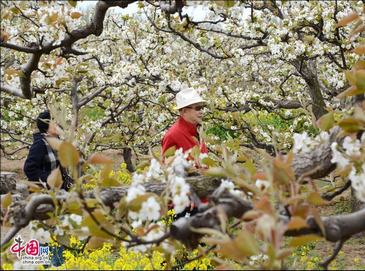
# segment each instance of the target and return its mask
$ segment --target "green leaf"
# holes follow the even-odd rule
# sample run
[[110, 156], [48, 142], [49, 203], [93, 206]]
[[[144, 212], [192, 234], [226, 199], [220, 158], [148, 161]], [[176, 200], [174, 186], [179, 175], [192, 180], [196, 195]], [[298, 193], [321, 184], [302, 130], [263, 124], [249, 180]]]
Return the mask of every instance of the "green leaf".
[[92, 164], [108, 164], [113, 163], [113, 160], [101, 153], [94, 153], [88, 158], [87, 163]]
[[226, 177], [227, 175], [225, 169], [224, 169], [221, 167], [213, 167], [209, 168], [206, 172], [206, 175], [210, 176], [219, 177]]
[[345, 132], [350, 133], [354, 133], [360, 130], [362, 130], [364, 129], [364, 125], [360, 120], [353, 118], [345, 118], [339, 122], [339, 125]]
[[357, 70], [355, 73], [356, 81], [356, 85], [358, 89], [359, 90], [363, 92], [361, 93], [365, 93], [365, 70]]
[[10, 192], [6, 194], [1, 200], [1, 208], [3, 209], [7, 209], [10, 205], [12, 202], [12, 197]]
[[101, 210], [94, 210], [92, 213], [93, 217], [97, 220], [95, 222], [93, 218], [92, 218], [90, 214], [85, 212], [82, 224], [83, 226], [87, 226], [91, 234], [98, 237], [107, 238], [109, 238], [113, 237], [101, 228], [103, 228], [112, 233], [114, 233], [114, 229], [112, 224], [107, 220], [105, 216], [102, 212]]
[[57, 13], [53, 13], [53, 14], [46, 17], [46, 23], [49, 25], [53, 25], [57, 22], [58, 18], [58, 14]]
[[337, 27], [341, 27], [345, 26], [349, 24], [356, 19], [360, 18], [359, 17], [359, 16], [356, 12], [352, 12], [352, 13], [348, 15], [343, 18], [337, 23]]
[[288, 230], [294, 230], [306, 227], [308, 227], [308, 226], [305, 220], [302, 218], [298, 216], [292, 216], [290, 220], [290, 221], [287, 226]]
[[358, 46], [352, 50], [354, 51], [353, 52], [359, 55], [364, 55], [365, 53], [365, 47], [364, 45], [362, 46]]
[[60, 162], [63, 167], [70, 167], [75, 166], [78, 164], [79, 160], [79, 153], [77, 150], [70, 142], [65, 141], [63, 142], [62, 142], [59, 148], [59, 154], [58, 152]]
[[77, 5], [77, 1], [73, 0], [68, 0], [69, 5], [73, 6], [71, 7], [76, 7]]
[[294, 180], [295, 179], [293, 170], [291, 167], [291, 163], [287, 160], [282, 159], [278, 155], [273, 161], [273, 183], [277, 185], [284, 185], [288, 184]]
[[176, 151], [176, 147], [175, 146], [171, 146], [173, 147], [168, 148], [164, 153], [165, 158], [167, 158], [174, 155]]
[[329, 202], [323, 199], [318, 192], [312, 192], [308, 195], [307, 200], [308, 202], [314, 205], [327, 205]]
[[81, 205], [78, 199], [72, 197], [68, 197], [66, 201], [66, 208], [69, 213], [73, 213], [75, 214], [82, 215]]
[[217, 4], [216, 5], [225, 7], [226, 8], [230, 8], [234, 6], [235, 2], [234, 0], [221, 0], [217, 1], [213, 1]]
[[256, 174], [256, 168], [252, 160], [250, 159], [248, 160], [243, 164], [245, 169], [251, 174], [251, 176]]
[[232, 0], [225, 0], [224, 6], [227, 8], [230, 8], [234, 6], [236, 1]]
[[58, 166], [56, 169], [54, 169], [48, 177], [47, 180], [47, 184], [51, 187], [49, 188], [53, 189], [55, 188], [60, 189], [63, 183], [61, 172]]
[[83, 15], [79, 12], [71, 12], [70, 17], [73, 19], [77, 19], [81, 17]]
[[323, 131], [327, 131], [331, 129], [334, 125], [335, 121], [334, 116], [334, 112], [332, 111], [324, 115], [317, 120], [317, 126]]
[[241, 260], [245, 258], [243, 257], [248, 257], [259, 253], [259, 246], [254, 236], [246, 230], [242, 230], [237, 236], [234, 240], [229, 239], [228, 241], [223, 241], [219, 243], [219, 247], [218, 252], [227, 257], [236, 260]]
[[16, 14], [20, 14], [21, 13], [19, 9], [15, 7], [13, 7], [9, 10], [13, 13]]
[[340, 94], [336, 97], [340, 99], [348, 96], [353, 96], [358, 95], [364, 93], [364, 90], [360, 90], [354, 85], [355, 86], [351, 86], [344, 91], [340, 93]]
[[194, 160], [198, 160], [199, 158], [200, 153], [200, 149], [199, 146], [195, 146], [190, 150], [190, 154], [192, 158], [193, 156]]
[[145, 194], [137, 196], [137, 197], [130, 202], [129, 201], [128, 208], [128, 209], [132, 211], [137, 212], [141, 209], [142, 203], [148, 200], [149, 197], [155, 197], [155, 194], [153, 193], [145, 193]]
[[99, 237], [94, 236], [93, 235], [87, 243], [86, 248], [88, 250], [94, 250], [99, 249], [103, 247], [104, 243], [109, 242], [107, 239]]
[[103, 179], [100, 185], [102, 187], [111, 187], [120, 186], [121, 184], [117, 179], [109, 177]]
[[209, 167], [215, 166], [219, 163], [218, 162], [209, 157], [204, 157], [202, 160], [202, 164], [207, 165]]

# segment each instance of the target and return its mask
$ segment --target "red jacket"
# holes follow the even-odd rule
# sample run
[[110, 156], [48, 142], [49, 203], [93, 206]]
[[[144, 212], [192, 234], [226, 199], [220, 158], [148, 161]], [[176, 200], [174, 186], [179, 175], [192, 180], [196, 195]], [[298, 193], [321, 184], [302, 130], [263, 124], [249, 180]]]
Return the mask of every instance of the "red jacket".
[[[184, 153], [195, 146], [199, 146], [198, 134], [197, 130], [197, 126], [193, 124], [188, 122], [181, 117], [170, 127], [170, 128], [165, 135], [162, 140], [162, 153], [164, 154], [166, 150], [175, 145], [176, 150], [182, 148]], [[201, 143], [200, 148], [201, 153], [207, 153], [208, 151], [206, 146], [204, 142]]]

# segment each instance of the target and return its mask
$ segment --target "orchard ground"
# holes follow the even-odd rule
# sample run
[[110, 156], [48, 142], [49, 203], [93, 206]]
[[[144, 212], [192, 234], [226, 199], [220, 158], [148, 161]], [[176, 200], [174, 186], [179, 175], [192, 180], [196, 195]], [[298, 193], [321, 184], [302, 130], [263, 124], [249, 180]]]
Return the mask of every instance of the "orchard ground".
[[[326, 241], [319, 241], [308, 244], [309, 245], [295, 249], [291, 256], [287, 260], [287, 268], [292, 269], [318, 269], [318, 263], [329, 256], [333, 250], [334, 244]], [[341, 270], [345, 269], [354, 270], [365, 270], [365, 238], [363, 233], [361, 235], [353, 237], [346, 242], [338, 256], [330, 266], [329, 269], [333, 269]], [[351, 212], [351, 194], [350, 189], [348, 191], [337, 197], [328, 205], [324, 207], [321, 207], [321, 214], [325, 216], [328, 215], [338, 214]], [[25, 158], [18, 160], [10, 160], [1, 155], [1, 171], [17, 172], [19, 178], [25, 178], [23, 168]], [[110, 150], [102, 152], [115, 161], [115, 165], [119, 165], [123, 160], [120, 150]], [[20, 231], [21, 236], [26, 239], [29, 234], [29, 228], [25, 228]], [[1, 226], [1, 238], [3, 238], [9, 228]], [[28, 150], [24, 150], [19, 157], [26, 156]]]

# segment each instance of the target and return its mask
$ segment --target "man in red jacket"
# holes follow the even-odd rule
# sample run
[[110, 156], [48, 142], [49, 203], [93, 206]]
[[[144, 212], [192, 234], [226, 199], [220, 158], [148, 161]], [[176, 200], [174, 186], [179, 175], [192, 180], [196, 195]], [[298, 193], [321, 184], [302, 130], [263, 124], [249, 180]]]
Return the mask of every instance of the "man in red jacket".
[[163, 156], [167, 149], [175, 146], [176, 150], [182, 148], [184, 153], [195, 146], [199, 146], [201, 153], [208, 153], [207, 148], [203, 141], [200, 141], [197, 129], [202, 121], [204, 104], [205, 102], [195, 89], [189, 88], [180, 91], [176, 96], [176, 100], [177, 108], [180, 112], [180, 116], [178, 119], [166, 133], [162, 140], [162, 150]]
[[[208, 151], [204, 142], [199, 139], [199, 135], [197, 129], [202, 121], [204, 104], [205, 102], [196, 90], [191, 88], [187, 88], [180, 91], [176, 96], [176, 102], [177, 108], [180, 112], [180, 116], [177, 121], [173, 124], [162, 139], [162, 154], [164, 155], [169, 148], [173, 147], [177, 150], [181, 148], [185, 152], [196, 146], [199, 146], [201, 153], [207, 153]], [[186, 208], [183, 212], [175, 215], [175, 220], [186, 215], [193, 215], [198, 212], [198, 206], [202, 203], [208, 203], [206, 198], [199, 200], [195, 195], [194, 199], [191, 197], [191, 206]]]

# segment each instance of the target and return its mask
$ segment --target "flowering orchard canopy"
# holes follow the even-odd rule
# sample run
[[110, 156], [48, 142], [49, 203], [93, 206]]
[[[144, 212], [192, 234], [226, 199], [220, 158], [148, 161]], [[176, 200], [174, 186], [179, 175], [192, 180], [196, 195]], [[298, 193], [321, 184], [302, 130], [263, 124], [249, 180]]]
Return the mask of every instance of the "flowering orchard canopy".
[[[146, 252], [157, 247], [168, 257], [181, 243], [190, 248], [197, 247], [202, 240], [221, 256], [242, 263], [251, 256], [265, 255], [264, 267], [277, 269], [293, 248], [320, 236], [341, 246], [351, 235], [364, 230], [364, 209], [350, 215], [321, 217], [318, 207], [339, 194], [324, 194], [315, 181], [319, 179], [352, 187], [358, 200], [365, 201], [365, 131], [364, 94], [365, 87], [364, 36], [364, 5], [362, 1], [140, 1], [126, 0], [122, 1], [100, 1], [85, 5], [75, 1], [1, 1], [1, 134], [2, 153], [12, 159], [21, 157], [21, 150], [30, 145], [36, 116], [47, 107], [62, 130], [61, 139], [49, 143], [58, 151], [62, 165], [67, 166], [76, 181], [70, 197], [58, 191], [62, 181], [55, 171], [48, 180], [53, 192], [48, 195], [33, 195], [28, 203], [27, 221], [12, 219], [13, 233], [34, 219], [44, 219], [45, 214], [35, 208], [42, 202], [57, 210], [50, 223], [57, 228], [56, 237], [67, 240], [69, 234], [85, 237], [95, 247], [105, 242], [132, 247]], [[178, 151], [165, 161], [161, 160], [160, 145], [162, 136], [178, 115], [174, 101], [176, 93], [187, 86], [197, 89], [208, 103], [200, 133], [210, 151], [208, 156], [200, 155], [198, 150], [192, 148], [190, 155], [195, 161], [186, 160], [187, 155]], [[122, 186], [122, 181], [115, 172], [113, 161], [95, 152], [112, 148], [121, 150], [131, 173], [123, 173], [131, 182], [128, 188]], [[189, 206], [193, 197], [209, 197], [208, 206], [199, 206], [198, 215], [164, 224], [169, 208], [179, 212]], [[85, 160], [82, 176], [78, 176], [79, 157]], [[4, 199], [11, 215], [11, 197], [9, 193]], [[70, 215], [77, 216], [78, 223], [65, 223]], [[296, 236], [287, 247], [285, 237]], [[13, 237], [9, 233], [3, 244]], [[331, 259], [322, 263], [326, 268]], [[354, 227], [343, 228], [346, 223]]]

